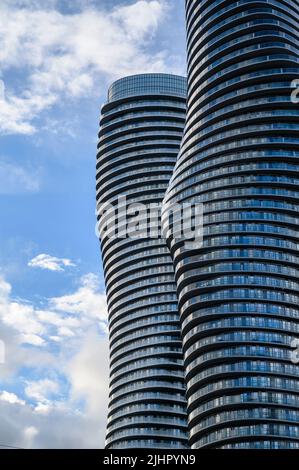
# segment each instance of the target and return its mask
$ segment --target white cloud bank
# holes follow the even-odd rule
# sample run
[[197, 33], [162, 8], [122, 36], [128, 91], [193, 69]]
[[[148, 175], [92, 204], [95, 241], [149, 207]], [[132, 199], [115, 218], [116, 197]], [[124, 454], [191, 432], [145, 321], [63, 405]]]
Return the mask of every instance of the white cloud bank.
[[19, 336], [19, 342], [38, 346], [45, 345], [54, 340], [55, 342], [62, 341], [64, 337], [77, 337], [96, 326], [99, 331], [103, 332], [107, 332], [107, 320], [106, 299], [105, 294], [100, 292], [98, 278], [93, 274], [89, 274], [80, 278], [80, 283], [77, 290], [71, 294], [50, 299], [46, 308], [38, 308], [27, 302], [13, 299], [11, 295], [13, 287], [0, 276], [0, 319], [5, 325], [14, 329]]
[[56, 257], [46, 254], [40, 254], [35, 257], [28, 262], [28, 266], [34, 268], [40, 268], [40, 269], [52, 271], [57, 272], [64, 272], [66, 267], [75, 267], [76, 265], [70, 259], [64, 258], [60, 258]]
[[[88, 2], [78, 2], [86, 6], [73, 14], [63, 14], [55, 8], [56, 2], [31, 1], [27, 2], [13, 1], [1, 1], [0, 6], [0, 77], [0, 133], [9, 134], [15, 133], [24, 134], [33, 134], [36, 130], [34, 119], [43, 111], [64, 100], [88, 95], [92, 90], [117, 77], [134, 73], [166, 70], [165, 61], [166, 54], [161, 51], [151, 55], [145, 47], [156, 32], [164, 17], [167, 6], [166, 0], [138, 0], [131, 4], [115, 8], [109, 11], [97, 8]], [[22, 85], [20, 89], [7, 78], [17, 72], [22, 74]]]
[[104, 294], [100, 291], [97, 277], [92, 273], [80, 279], [77, 289], [68, 295], [49, 299], [45, 308], [40, 308], [22, 300], [13, 298], [11, 285], [0, 275], [0, 339], [5, 346], [6, 361], [0, 365], [0, 442], [10, 446], [29, 448], [103, 448], [107, 412], [108, 390], [108, 359], [107, 314]]

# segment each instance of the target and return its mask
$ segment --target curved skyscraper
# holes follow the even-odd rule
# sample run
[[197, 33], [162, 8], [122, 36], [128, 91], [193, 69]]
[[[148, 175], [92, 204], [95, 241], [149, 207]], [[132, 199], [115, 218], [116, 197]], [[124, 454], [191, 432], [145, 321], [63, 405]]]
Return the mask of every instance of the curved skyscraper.
[[298, 52], [298, 23], [299, 1], [280, 1], [210, 1], [188, 0], [186, 4], [188, 55], [188, 93], [187, 120], [181, 151], [165, 200], [166, 205], [186, 201], [191, 203], [196, 196], [204, 206], [203, 245], [196, 249], [186, 249], [182, 241], [168, 240], [175, 265], [183, 339], [183, 346], [187, 385], [188, 411], [191, 437], [190, 443], [193, 448], [299, 448], [299, 397], [298, 366], [292, 358], [292, 341], [298, 337], [299, 303], [298, 261], [299, 151], [299, 106], [291, 102], [292, 82], [299, 75]]
[[[100, 207], [110, 204], [105, 213], [105, 220], [111, 222], [115, 214], [119, 228], [112, 237], [113, 227], [108, 224], [105, 232], [101, 232], [101, 245], [105, 276], [109, 315], [111, 372], [110, 379], [110, 401], [106, 445], [107, 449], [130, 448], [188, 448], [185, 391], [182, 352], [173, 265], [166, 243], [156, 236], [160, 230], [159, 222], [150, 221], [156, 228], [150, 236], [146, 227], [144, 236], [134, 238], [125, 235], [126, 221], [122, 216], [124, 210], [130, 212], [131, 204], [144, 204], [147, 208], [161, 204], [176, 161], [184, 127], [186, 107], [186, 81], [183, 77], [160, 74], [146, 74], [124, 78], [114, 83], [109, 90], [108, 101], [102, 109], [97, 160], [97, 201]], [[150, 222], [147, 216], [144, 222]]]

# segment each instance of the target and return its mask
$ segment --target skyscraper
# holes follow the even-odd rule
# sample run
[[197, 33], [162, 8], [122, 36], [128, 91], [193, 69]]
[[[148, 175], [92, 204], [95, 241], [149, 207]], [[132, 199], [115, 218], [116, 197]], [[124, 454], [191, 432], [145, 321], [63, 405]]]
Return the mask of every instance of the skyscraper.
[[[184, 126], [186, 108], [186, 81], [183, 77], [161, 74], [146, 74], [122, 78], [109, 88], [108, 101], [102, 109], [97, 160], [97, 201], [100, 207], [108, 203], [112, 206], [104, 213], [107, 221], [115, 215], [121, 229], [113, 236], [111, 227], [101, 234], [101, 245], [108, 302], [111, 356], [110, 399], [106, 445], [108, 449], [127, 448], [188, 448], [185, 391], [181, 342], [173, 264], [165, 241], [158, 238], [120, 236], [127, 225], [120, 214], [132, 204], [159, 205], [163, 198], [176, 161]], [[159, 221], [155, 229], [160, 232]], [[121, 196], [127, 199], [118, 200]]]
[[278, 1], [211, 1], [187, 0], [188, 99], [186, 128], [179, 157], [165, 200], [165, 204], [181, 203], [198, 197], [204, 206], [203, 246], [198, 249], [186, 250], [182, 242], [169, 242], [175, 266], [183, 340], [184, 361], [187, 383], [188, 412], [190, 425], [190, 444], [194, 448], [299, 448], [299, 399], [298, 366], [292, 360], [291, 342], [298, 337], [299, 301], [298, 284], [299, 126], [299, 108], [291, 102], [292, 80], [298, 77], [298, 18], [299, 4], [298, 0]]

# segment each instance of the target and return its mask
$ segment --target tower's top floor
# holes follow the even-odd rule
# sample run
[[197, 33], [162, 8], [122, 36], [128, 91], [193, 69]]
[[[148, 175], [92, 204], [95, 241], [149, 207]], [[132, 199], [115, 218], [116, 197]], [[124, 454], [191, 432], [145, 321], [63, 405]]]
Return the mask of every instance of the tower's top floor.
[[116, 81], [109, 87], [108, 94], [108, 103], [118, 100], [126, 99], [127, 98], [142, 95], [165, 95], [176, 96], [185, 98], [187, 94], [187, 79], [181, 76], [169, 74], [155, 73], [135, 75], [122, 78]]

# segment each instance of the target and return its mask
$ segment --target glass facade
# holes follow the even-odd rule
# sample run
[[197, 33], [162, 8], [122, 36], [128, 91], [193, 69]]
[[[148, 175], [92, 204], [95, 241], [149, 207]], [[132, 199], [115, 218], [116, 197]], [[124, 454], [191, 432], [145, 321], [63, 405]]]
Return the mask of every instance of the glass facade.
[[[185, 388], [182, 349], [173, 264], [165, 241], [157, 238], [142, 238], [136, 239], [111, 237], [108, 229], [101, 237], [101, 246], [108, 303], [110, 338], [110, 400], [106, 444], [107, 449], [140, 448], [182, 449], [188, 447]], [[126, 207], [133, 203], [160, 204], [162, 200], [176, 161], [183, 132], [186, 109], [186, 78], [161, 74], [147, 74], [125, 78], [113, 83], [108, 94], [108, 101], [102, 109], [97, 160], [97, 200], [100, 205], [109, 202], [114, 208], [118, 203], [118, 196], [126, 196]], [[158, 223], [157, 232], [161, 229]]]
[[200, 249], [186, 250], [182, 241], [168, 240], [176, 273], [178, 301], [183, 339], [184, 366], [186, 375], [191, 448], [266, 449], [297, 449], [299, 445], [299, 366], [291, 362], [291, 341], [298, 337], [299, 304], [298, 260], [299, 150], [299, 107], [291, 102], [292, 81], [299, 76], [298, 34], [299, 2], [295, 0], [281, 1], [228, 1], [186, 0], [188, 67], [188, 92], [186, 125], [180, 153], [165, 199], [165, 204], [199, 201], [204, 205], [203, 245]]

